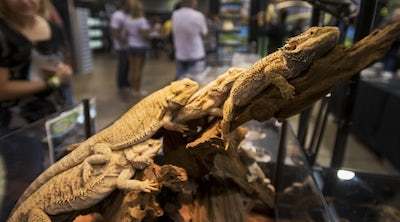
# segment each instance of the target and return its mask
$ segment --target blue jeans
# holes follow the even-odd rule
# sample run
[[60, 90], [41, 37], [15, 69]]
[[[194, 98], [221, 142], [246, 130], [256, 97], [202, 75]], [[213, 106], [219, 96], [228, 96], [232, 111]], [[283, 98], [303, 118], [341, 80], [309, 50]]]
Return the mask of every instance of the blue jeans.
[[176, 78], [179, 79], [183, 77], [184, 75], [189, 74], [197, 74], [202, 72], [205, 68], [205, 60], [203, 59], [199, 59], [197, 60], [185, 60], [187, 61], [177, 60], [176, 63]]
[[130, 87], [130, 83], [128, 79], [129, 65], [129, 53], [127, 49], [122, 49], [124, 50], [119, 50], [117, 51], [118, 55], [117, 75], [117, 83], [118, 89], [121, 89], [125, 87]]

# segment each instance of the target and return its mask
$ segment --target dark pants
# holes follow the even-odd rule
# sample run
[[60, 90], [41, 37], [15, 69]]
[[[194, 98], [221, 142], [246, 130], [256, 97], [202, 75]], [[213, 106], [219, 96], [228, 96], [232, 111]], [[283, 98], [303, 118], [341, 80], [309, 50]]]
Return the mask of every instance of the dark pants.
[[385, 56], [384, 61], [384, 69], [385, 71], [396, 72], [397, 68], [398, 54], [398, 52], [400, 48], [400, 41], [395, 41], [390, 49]]
[[[4, 196], [0, 201], [2, 208], [0, 212], [0, 221], [5, 221], [19, 197], [27, 187], [43, 170], [43, 166], [44, 148], [39, 138], [26, 135], [26, 132], [20, 131], [14, 131], [12, 135], [7, 136], [0, 139], [0, 158], [2, 159], [1, 170], [6, 174], [1, 179], [5, 184]], [[12, 132], [8, 129], [0, 126], [0, 137]]]
[[130, 82], [132, 86], [132, 89], [136, 92], [140, 92], [141, 88], [141, 84], [143, 69], [144, 68], [147, 51], [150, 50], [146, 47], [130, 47], [129, 52], [130, 75]]
[[117, 83], [118, 89], [121, 89], [125, 87], [130, 87], [130, 83], [128, 79], [129, 67], [129, 54], [128, 50], [119, 50], [117, 51], [118, 55], [118, 59], [117, 78]]
[[73, 94], [71, 83], [65, 83], [67, 84], [62, 84], [60, 87], [60, 92], [61, 94], [65, 100], [65, 105], [67, 106], [71, 106], [75, 104]]
[[202, 72], [205, 68], [205, 60], [203, 59], [198, 59], [196, 60], [188, 60], [184, 61], [180, 60], [176, 60], [176, 79], [179, 79], [183, 77], [184, 75], [189, 74], [197, 74]]

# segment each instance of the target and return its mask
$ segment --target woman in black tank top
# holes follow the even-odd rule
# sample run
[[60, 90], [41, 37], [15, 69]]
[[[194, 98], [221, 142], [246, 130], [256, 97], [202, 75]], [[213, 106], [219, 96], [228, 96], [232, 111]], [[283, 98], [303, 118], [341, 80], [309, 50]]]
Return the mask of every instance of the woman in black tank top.
[[[19, 100], [39, 94], [56, 88], [44, 80], [29, 80], [29, 71], [31, 67], [32, 51], [34, 50], [44, 55], [54, 54], [60, 51], [63, 40], [61, 32], [57, 26], [48, 22], [38, 14], [42, 9], [40, 6], [46, 5], [47, 0], [32, 0], [31, 5], [24, 1], [0, 0], [0, 137], [2, 132], [11, 130], [10, 122], [16, 114], [11, 112], [11, 107], [18, 107]], [[67, 82], [72, 72], [70, 67], [61, 62], [52, 72], [62, 81]], [[41, 111], [32, 103], [22, 108], [29, 111], [23, 111], [26, 121], [31, 122], [42, 116]], [[33, 109], [37, 109], [37, 114]], [[20, 126], [17, 123], [16, 127]]]
[[[0, 221], [5, 221], [19, 196], [32, 181], [43, 169], [43, 160], [45, 153], [45, 148], [41, 141], [41, 139], [26, 133], [22, 132], [15, 133], [10, 136], [3, 136], [13, 130], [10, 125], [12, 111], [15, 108], [22, 108], [20, 101], [38, 93], [42, 93], [52, 88], [46, 80], [31, 80], [29, 76], [32, 63], [33, 51], [34, 50], [43, 55], [49, 55], [55, 53], [60, 48], [60, 42], [56, 39], [61, 37], [55, 26], [49, 23], [39, 14], [41, 7], [46, 4], [48, 0], [0, 0], [0, 160], [0, 171], [6, 175], [1, 179], [5, 184], [5, 189], [0, 189], [0, 205], [2, 206], [0, 212]], [[71, 69], [63, 63], [59, 63], [53, 72], [59, 78], [65, 82], [71, 74]], [[33, 115], [40, 110], [32, 110]]]

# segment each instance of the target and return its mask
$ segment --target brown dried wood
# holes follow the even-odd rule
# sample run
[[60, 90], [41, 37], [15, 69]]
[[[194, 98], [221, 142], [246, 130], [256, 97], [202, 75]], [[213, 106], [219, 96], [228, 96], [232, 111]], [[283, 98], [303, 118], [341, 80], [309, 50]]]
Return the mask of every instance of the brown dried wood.
[[233, 124], [233, 129], [248, 121], [253, 119], [261, 121], [267, 120], [273, 117], [280, 119], [286, 118], [296, 114], [307, 108], [332, 90], [333, 87], [341, 83], [348, 81], [351, 77], [359, 72], [375, 61], [383, 57], [393, 43], [400, 35], [400, 21], [397, 21], [373, 32], [350, 48], [345, 48], [338, 46], [324, 57], [316, 60], [308, 70], [302, 75], [289, 82], [296, 88], [296, 94], [294, 99], [288, 101], [282, 98], [279, 91], [275, 88], [271, 87], [267, 89], [239, 113]]
[[[237, 208], [237, 211], [231, 212], [231, 201], [235, 200], [236, 205], [250, 199], [253, 205], [256, 203], [265, 209], [270, 212], [273, 206], [274, 193], [269, 189], [267, 184], [263, 184], [258, 181], [248, 182], [246, 178], [248, 171], [246, 165], [242, 163], [236, 150], [231, 150], [225, 151], [219, 121], [199, 134], [197, 139], [183, 147], [177, 144], [178, 148], [165, 154], [165, 158], [167, 163], [180, 166], [188, 171], [190, 177], [198, 183], [198, 189], [193, 202], [187, 204], [193, 213], [191, 216], [191, 221], [219, 221], [224, 218], [228, 221], [245, 221], [246, 216], [251, 210], [251, 206]], [[239, 128], [233, 133], [236, 135], [233, 147], [237, 147], [244, 138], [246, 130]], [[227, 212], [230, 212], [230, 217], [225, 217]], [[214, 205], [219, 207], [213, 207]]]

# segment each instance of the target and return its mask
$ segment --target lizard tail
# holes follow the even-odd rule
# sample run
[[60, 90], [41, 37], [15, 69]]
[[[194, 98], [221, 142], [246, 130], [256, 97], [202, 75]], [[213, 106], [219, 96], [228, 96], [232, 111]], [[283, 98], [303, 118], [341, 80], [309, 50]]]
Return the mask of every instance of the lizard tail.
[[18, 215], [13, 212], [9, 215], [11, 216], [7, 219], [7, 222], [16, 222], [21, 221], [17, 219]]
[[24, 201], [31, 195], [35, 192], [50, 179], [55, 176], [81, 163], [84, 159], [90, 155], [91, 149], [86, 146], [81, 146], [75, 150], [61, 159], [55, 164], [52, 165], [37, 177], [28, 187], [20, 197], [17, 202], [15, 206], [13, 211]]

